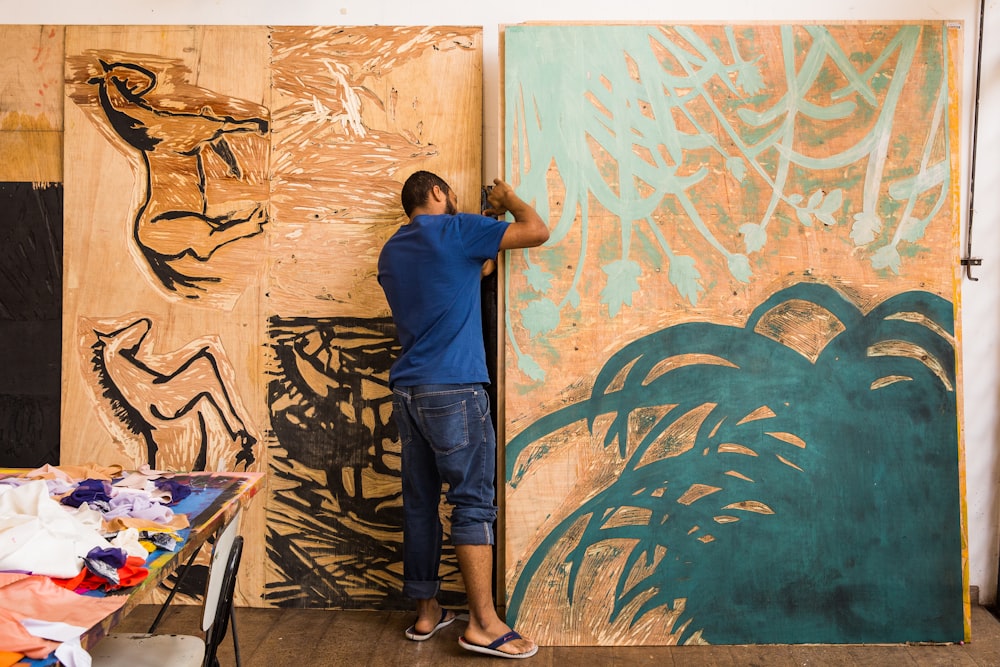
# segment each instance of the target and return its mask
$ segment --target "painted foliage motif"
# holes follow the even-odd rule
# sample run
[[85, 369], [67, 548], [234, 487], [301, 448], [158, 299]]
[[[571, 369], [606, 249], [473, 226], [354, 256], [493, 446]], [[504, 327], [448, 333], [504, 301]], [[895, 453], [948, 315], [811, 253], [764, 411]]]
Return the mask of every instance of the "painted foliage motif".
[[956, 252], [953, 31], [938, 23], [881, 25], [629, 26], [515, 26], [505, 32], [505, 129], [508, 178], [549, 219], [553, 238], [541, 249], [511, 253], [506, 268], [507, 591], [509, 619], [545, 644], [620, 644], [956, 641], [965, 633], [954, 291]]

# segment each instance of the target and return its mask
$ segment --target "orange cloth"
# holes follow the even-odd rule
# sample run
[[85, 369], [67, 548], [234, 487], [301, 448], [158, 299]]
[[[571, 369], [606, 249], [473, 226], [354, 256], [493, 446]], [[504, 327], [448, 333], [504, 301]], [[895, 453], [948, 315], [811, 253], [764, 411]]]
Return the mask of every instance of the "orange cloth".
[[37, 659], [45, 658], [59, 647], [59, 642], [46, 640], [30, 634], [20, 622], [23, 616], [0, 607], [0, 642], [6, 649], [16, 651], [30, 658]]
[[24, 473], [24, 477], [30, 479], [62, 479], [67, 481], [76, 482], [85, 479], [91, 479], [110, 480], [120, 476], [123, 471], [123, 465], [102, 466], [92, 462], [77, 466], [53, 466], [48, 464]]
[[130, 556], [126, 560], [126, 564], [121, 568], [118, 569], [118, 573], [120, 582], [116, 588], [125, 588], [139, 584], [147, 578], [148, 574], [148, 570], [145, 566], [145, 561], [141, 558]]
[[25, 657], [24, 654], [0, 650], [0, 667], [10, 667], [18, 662]]
[[56, 585], [71, 591], [75, 591], [82, 585], [88, 574], [88, 570], [85, 566], [75, 577], [69, 578], [61, 578], [51, 577], [51, 579]]
[[53, 583], [62, 588], [73, 591], [82, 592], [97, 590], [103, 588], [107, 590], [113, 590], [130, 587], [138, 584], [145, 580], [148, 575], [148, 570], [145, 566], [145, 560], [138, 557], [128, 556], [125, 565], [117, 570], [119, 578], [119, 585], [114, 585], [104, 578], [94, 574], [85, 568], [75, 577], [64, 579], [52, 578]]
[[59, 644], [41, 639], [28, 634], [21, 623], [21, 619], [35, 619], [43, 621], [63, 623], [86, 630], [123, 606], [129, 596], [92, 597], [80, 595], [57, 586], [49, 577], [0, 572], [0, 644], [5, 650], [21, 652], [32, 658], [44, 658], [57, 648]]

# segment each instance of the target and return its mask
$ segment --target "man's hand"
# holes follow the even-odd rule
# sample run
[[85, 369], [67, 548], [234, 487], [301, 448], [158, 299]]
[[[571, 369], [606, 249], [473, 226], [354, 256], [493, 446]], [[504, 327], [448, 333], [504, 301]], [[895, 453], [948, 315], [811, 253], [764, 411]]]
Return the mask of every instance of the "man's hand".
[[485, 213], [494, 217], [499, 217], [504, 215], [510, 208], [511, 196], [517, 197], [510, 185], [498, 178], [495, 178], [493, 188], [491, 188], [487, 196], [490, 207]]
[[486, 196], [491, 208], [486, 214], [491, 214], [498, 217], [508, 212], [514, 217], [514, 223], [508, 227], [500, 243], [500, 250], [520, 248], [536, 247], [546, 242], [549, 237], [549, 232], [545, 224], [533, 207], [526, 203], [518, 196], [510, 185], [498, 178], [494, 178], [494, 186]]

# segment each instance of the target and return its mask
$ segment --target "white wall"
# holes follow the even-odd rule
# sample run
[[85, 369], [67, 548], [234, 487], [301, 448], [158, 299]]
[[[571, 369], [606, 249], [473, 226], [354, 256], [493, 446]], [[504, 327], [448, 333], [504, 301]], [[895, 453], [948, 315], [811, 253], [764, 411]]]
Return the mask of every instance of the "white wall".
[[[508, 0], [498, 3], [477, 3], [466, 0], [204, 0], [103, 0], [94, 3], [77, 0], [2, 0], [4, 23], [99, 24], [442, 25], [481, 25], [484, 30], [484, 182], [490, 182], [498, 170], [499, 123], [498, 30], [502, 25], [534, 21], [626, 21], [691, 22], [867, 20], [953, 20], [965, 23], [965, 36], [962, 74], [963, 212], [968, 210], [976, 60], [981, 0], [827, 0], [821, 3], [798, 0], [702, 0], [698, 2], [667, 2], [663, 0]], [[1000, 325], [1000, 205], [1000, 160], [996, 151], [1000, 145], [1000, 14], [996, 0], [988, 0], [985, 13], [973, 224], [973, 256], [982, 258], [983, 266], [972, 268], [977, 281], [962, 280], [961, 291], [970, 583], [979, 587], [982, 601], [993, 602], [996, 595], [1000, 514], [995, 480], [1000, 472], [998, 406], [1000, 395], [1000, 351], [997, 344]], [[963, 213], [962, 247], [964, 252], [968, 219]], [[899, 511], [921, 511], [918, 506]]]

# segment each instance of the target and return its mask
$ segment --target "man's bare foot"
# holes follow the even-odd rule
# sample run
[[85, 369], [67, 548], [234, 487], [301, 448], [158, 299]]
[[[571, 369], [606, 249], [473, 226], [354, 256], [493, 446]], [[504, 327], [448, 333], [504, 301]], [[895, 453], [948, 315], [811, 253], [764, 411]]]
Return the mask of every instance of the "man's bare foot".
[[506, 654], [498, 657], [530, 657], [537, 652], [538, 646], [531, 640], [521, 636], [504, 623], [500, 622], [487, 629], [477, 627], [471, 621], [459, 641], [462, 647], [475, 652], [485, 653], [489, 655]]
[[416, 641], [424, 641], [431, 638], [441, 629], [451, 624], [456, 618], [454, 612], [446, 610], [439, 605], [435, 599], [429, 600], [418, 600], [418, 617], [416, 622], [405, 631], [405, 636], [409, 639]]

